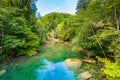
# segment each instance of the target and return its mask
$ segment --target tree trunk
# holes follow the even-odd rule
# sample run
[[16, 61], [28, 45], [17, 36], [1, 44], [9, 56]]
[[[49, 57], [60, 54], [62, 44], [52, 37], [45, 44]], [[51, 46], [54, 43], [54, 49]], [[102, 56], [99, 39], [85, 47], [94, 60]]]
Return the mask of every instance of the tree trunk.
[[119, 20], [117, 14], [116, 4], [115, 6], [114, 4], [114, 10], [115, 18], [116, 22], [117, 30], [119, 30]]

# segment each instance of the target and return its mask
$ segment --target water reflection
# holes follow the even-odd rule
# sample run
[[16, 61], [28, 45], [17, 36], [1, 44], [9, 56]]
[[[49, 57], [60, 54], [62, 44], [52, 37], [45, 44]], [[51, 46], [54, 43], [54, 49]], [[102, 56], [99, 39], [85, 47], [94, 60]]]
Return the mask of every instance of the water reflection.
[[45, 59], [43, 59], [42, 62], [43, 65], [40, 65], [40, 66], [37, 71], [38, 73], [38, 79], [36, 80], [75, 80], [75, 74], [67, 68], [67, 66], [63, 63], [65, 62], [61, 62], [54, 64], [56, 63], [52, 63], [48, 61]]

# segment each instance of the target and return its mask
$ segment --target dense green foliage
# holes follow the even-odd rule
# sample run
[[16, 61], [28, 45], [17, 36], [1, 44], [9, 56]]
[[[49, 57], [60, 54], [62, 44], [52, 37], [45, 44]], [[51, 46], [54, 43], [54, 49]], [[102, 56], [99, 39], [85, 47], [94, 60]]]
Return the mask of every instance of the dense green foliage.
[[99, 61], [104, 63], [105, 65], [105, 67], [101, 70], [106, 74], [107, 74], [108, 79], [110, 76], [111, 78], [111, 80], [115, 80], [120, 79], [120, 66], [118, 61], [114, 62], [110, 62], [109, 60], [103, 58], [97, 57]]
[[[112, 78], [113, 77], [117, 79], [120, 75], [117, 73], [113, 73], [111, 72], [116, 72], [116, 68], [119, 72], [120, 69], [118, 68], [120, 60], [120, 32], [119, 30], [120, 26], [119, 22], [120, 24], [120, 8], [119, 10], [120, 1], [118, 0], [113, 1], [111, 0], [78, 0], [77, 6], [77, 10], [76, 15], [68, 15], [65, 19], [65, 14], [52, 13], [48, 14], [41, 19], [42, 22], [43, 20], [43, 26], [49, 31], [53, 30], [54, 34], [55, 37], [61, 39], [59, 40], [68, 41], [72, 44], [74, 50], [78, 51], [76, 52], [82, 51], [82, 50], [86, 52], [86, 55], [90, 57], [91, 56], [93, 57], [98, 56], [106, 58], [110, 58], [110, 60], [105, 59], [105, 64], [104, 73], [108, 75], [107, 79], [108, 78]], [[110, 67], [109, 66], [110, 64], [115, 65]], [[114, 61], [111, 63], [107, 63], [111, 61], [109, 60]], [[105, 72], [109, 70], [111, 71], [107, 72]]]
[[40, 29], [41, 24], [40, 26], [37, 22], [37, 19], [35, 18], [34, 13], [31, 8], [30, 3], [31, 5], [31, 0], [1, 0], [0, 3], [0, 33], [1, 31], [0, 38], [1, 36], [0, 41], [0, 59], [1, 59], [8, 56], [12, 55], [16, 56], [23, 55], [29, 55], [29, 56], [37, 54], [39, 47], [40, 43], [42, 43], [43, 42], [42, 35], [41, 36], [42, 29]]
[[51, 30], [56, 28], [57, 24], [58, 24], [63, 21], [69, 18], [70, 18], [71, 15], [66, 13], [67, 14], [63, 13], [57, 13], [53, 12], [53, 13], [48, 14], [45, 16], [41, 18], [41, 22], [42, 21], [44, 25], [43, 26], [48, 30], [46, 31], [51, 31]]
[[43, 40], [47, 39], [46, 38], [46, 33], [51, 33], [57, 38], [63, 41], [69, 41], [71, 44], [74, 50], [78, 52], [83, 51], [85, 52], [86, 56], [91, 57], [93, 57], [100, 56], [96, 58], [100, 61], [103, 62], [105, 66], [102, 68], [103, 72], [108, 76], [105, 77], [109, 79], [111, 78], [115, 80], [120, 78], [120, 48], [120, 0], [78, 0], [77, 7], [77, 11], [75, 15], [71, 15], [66, 13], [55, 13], [55, 12], [48, 14], [43, 17], [39, 19], [36, 19], [32, 10], [30, 6], [30, 0], [1, 0], [0, 3], [0, 38], [0, 59], [10, 55], [27, 55], [31, 56], [36, 54], [39, 48], [39, 45], [43, 43]]
[[48, 32], [52, 32], [50, 33], [54, 32], [54, 35], [55, 37], [60, 39], [64, 41], [69, 41], [73, 39], [71, 38], [73, 38], [75, 33], [74, 26], [73, 25], [75, 24], [72, 24], [74, 21], [70, 19], [74, 19], [74, 16], [66, 13], [57, 13], [53, 12], [53, 13], [48, 14], [45, 16], [39, 19], [42, 21], [43, 25], [43, 26], [46, 30]]

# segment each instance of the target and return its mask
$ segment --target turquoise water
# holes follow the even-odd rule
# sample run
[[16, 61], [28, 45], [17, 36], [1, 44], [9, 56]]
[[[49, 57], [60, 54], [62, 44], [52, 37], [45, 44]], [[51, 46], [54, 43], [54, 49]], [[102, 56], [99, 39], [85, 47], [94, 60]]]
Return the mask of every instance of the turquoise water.
[[38, 72], [38, 76], [37, 80], [75, 80], [75, 74], [71, 71], [70, 71], [66, 65], [65, 66], [64, 62], [54, 63], [52, 63], [48, 61], [45, 59], [42, 61], [45, 67], [44, 69], [42, 68], [41, 70], [40, 68], [36, 71]]
[[1, 75], [0, 80], [75, 80], [75, 76], [74, 72], [66, 67], [66, 66], [63, 61], [68, 58], [70, 58], [75, 57], [70, 55], [74, 54], [67, 48], [62, 46], [57, 47], [59, 46], [54, 46], [54, 48], [52, 47], [47, 47], [43, 48], [41, 52], [37, 55], [32, 57], [25, 57], [25, 56], [17, 58], [8, 62], [4, 62], [4, 64], [0, 64], [0, 70], [5, 69], [6, 71], [6, 72], [2, 77]]

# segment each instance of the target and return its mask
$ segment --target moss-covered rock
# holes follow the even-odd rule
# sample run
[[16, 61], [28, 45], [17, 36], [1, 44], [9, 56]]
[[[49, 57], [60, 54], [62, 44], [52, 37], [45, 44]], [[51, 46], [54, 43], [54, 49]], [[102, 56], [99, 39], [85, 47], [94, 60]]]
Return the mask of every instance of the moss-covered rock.
[[7, 72], [6, 69], [2, 69], [4, 70], [0, 70], [0, 78], [2, 76]]

